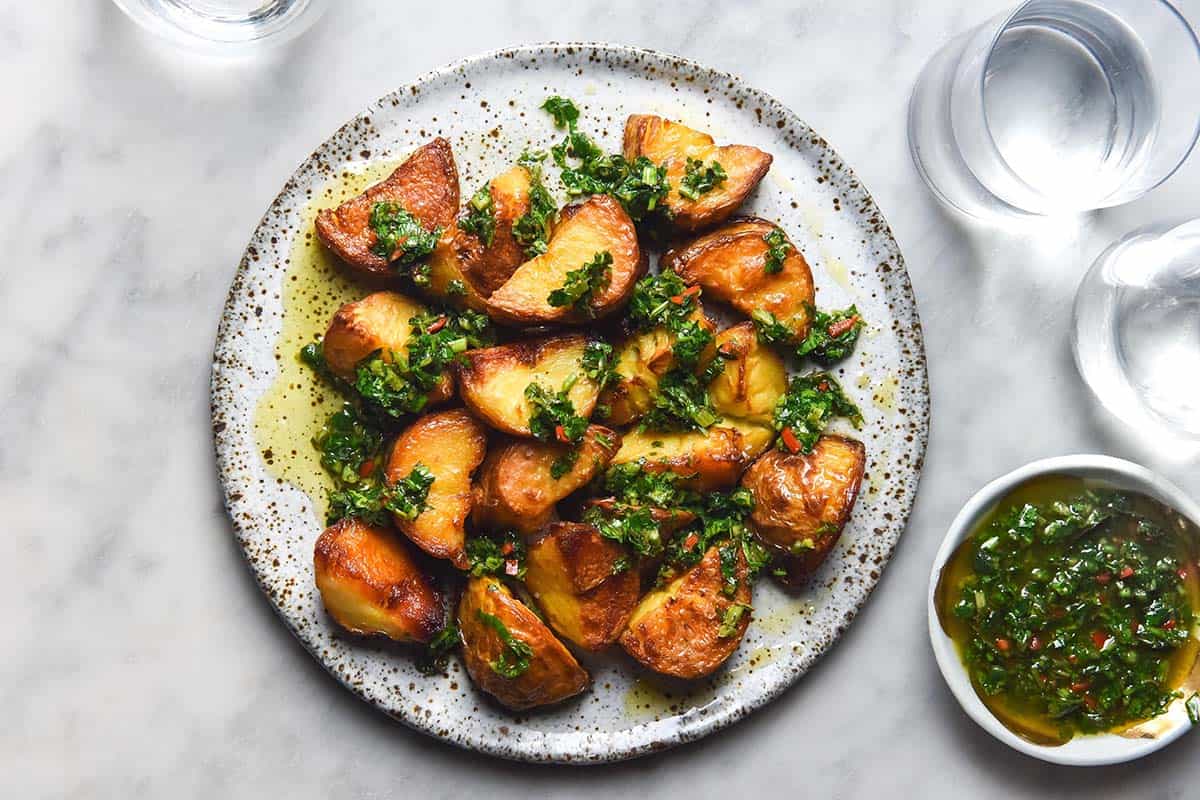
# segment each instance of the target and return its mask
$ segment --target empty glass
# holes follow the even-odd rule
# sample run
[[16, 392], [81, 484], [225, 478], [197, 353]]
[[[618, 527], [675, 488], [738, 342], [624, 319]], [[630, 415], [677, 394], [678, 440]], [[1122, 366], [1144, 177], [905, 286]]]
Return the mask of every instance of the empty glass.
[[1075, 301], [1072, 340], [1077, 367], [1099, 401], [1117, 416], [1143, 434], [1162, 433], [1168, 438], [1200, 441], [1200, 219], [1175, 226], [1165, 225], [1134, 231], [1107, 249], [1097, 260], [1080, 284]]
[[255, 45], [269, 42], [282, 42], [303, 32], [324, 12], [326, 0], [114, 0], [117, 6], [142, 27], [167, 40], [190, 49], [234, 55], [246, 52]]
[[936, 196], [952, 208], [976, 217], [1043, 215], [1081, 212], [1131, 201], [1166, 180], [1186, 159], [1200, 132], [1200, 45], [1185, 19], [1165, 0], [1031, 0], [950, 41], [926, 66], [913, 91], [909, 109], [909, 143], [916, 166]]

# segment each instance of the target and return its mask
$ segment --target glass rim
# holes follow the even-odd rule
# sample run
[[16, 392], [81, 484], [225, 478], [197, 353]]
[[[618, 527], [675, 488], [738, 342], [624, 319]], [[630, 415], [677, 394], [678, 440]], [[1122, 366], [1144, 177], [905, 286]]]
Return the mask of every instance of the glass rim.
[[[1135, 196], [1093, 207], [1093, 209], [1108, 207], [1131, 201], [1146, 194], [1161, 185], [1176, 173], [1188, 159], [1200, 140], [1200, 109], [1196, 114], [1189, 142], [1176, 162], [1158, 179], [1144, 188]], [[1023, 0], [1004, 16], [987, 45], [978, 91], [978, 99], [981, 108], [986, 108], [984, 95], [985, 87], [982, 75], [986, 75], [987, 66], [990, 62], [1000, 37], [1008, 30], [1014, 19], [1028, 7], [1043, 0]], [[983, 128], [988, 138], [988, 143], [996, 154], [1006, 173], [1015, 181], [1035, 194], [1042, 193], [1013, 170], [996, 142], [988, 116], [985, 111], [982, 115]], [[1168, 0], [1150, 0], [1156, 5], [1167, 10], [1191, 40], [1192, 48], [1197, 60], [1198, 72], [1200, 75], [1200, 39], [1185, 16]]]
[[[238, 53], [256, 45], [288, 41], [303, 33], [325, 10], [325, 0], [297, 0], [294, 6], [282, 9], [281, 13], [272, 8], [272, 14], [259, 18], [257, 24], [247, 25], [242, 21], [195, 12], [177, 0], [167, 0], [163, 4], [173, 6], [182, 13], [192, 13], [208, 29], [203, 33], [189, 29], [173, 16], [147, 8], [144, 0], [112, 0], [113, 4], [141, 29], [156, 37], [194, 51], [207, 52], [218, 50], [230, 53]], [[277, 6], [279, 0], [273, 0], [268, 5]]]

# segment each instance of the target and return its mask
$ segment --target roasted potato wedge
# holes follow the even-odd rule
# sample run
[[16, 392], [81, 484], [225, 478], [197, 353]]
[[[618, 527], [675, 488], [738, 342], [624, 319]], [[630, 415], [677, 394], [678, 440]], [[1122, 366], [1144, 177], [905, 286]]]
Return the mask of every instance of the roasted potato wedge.
[[[333, 317], [323, 340], [323, 350], [326, 363], [332, 373], [345, 380], [354, 382], [357, 364], [379, 349], [383, 358], [390, 360], [392, 353], [406, 353], [408, 341], [413, 337], [409, 319], [426, 311], [425, 306], [397, 292], [379, 291], [340, 307]], [[430, 405], [446, 401], [454, 394], [453, 376], [447, 371], [429, 395]]]
[[[652, 408], [660, 379], [675, 366], [673, 349], [677, 336], [662, 326], [631, 335], [620, 347], [613, 367], [619, 378], [602, 393], [598, 404], [610, 410], [604, 421], [614, 425], [625, 425], [637, 420]], [[692, 319], [711, 332], [715, 327], [707, 318], [697, 302]]]
[[489, 348], [466, 351], [458, 370], [463, 400], [476, 415], [497, 430], [519, 436], [529, 436], [530, 406], [525, 396], [525, 388], [536, 381], [548, 390], [558, 392], [571, 377], [578, 378], [568, 393], [578, 415], [587, 418], [592, 414], [599, 393], [597, 385], [583, 373], [581, 362], [588, 339], [582, 335], [565, 335], [554, 337], [521, 341]]
[[772, 424], [776, 404], [787, 391], [787, 369], [781, 357], [770, 347], [759, 343], [754, 323], [746, 321], [723, 331], [715, 337], [715, 355], [725, 360], [723, 371], [709, 384], [709, 394], [714, 408], [722, 415], [764, 425]]
[[750, 463], [769, 446], [774, 436], [771, 428], [728, 419], [705, 431], [674, 432], [632, 431], [624, 436], [621, 448], [612, 460], [613, 465], [644, 460], [645, 469], [652, 471], [671, 471], [685, 478], [680, 485], [702, 492], [732, 487]]
[[[636, 281], [646, 273], [648, 261], [640, 247], [633, 222], [618, 202], [608, 195], [595, 195], [582, 202], [563, 209], [545, 253], [521, 265], [487, 300], [488, 314], [498, 321], [513, 324], [582, 323], [614, 312], [631, 295]], [[578, 270], [603, 251], [612, 255], [609, 282], [591, 298], [587, 311], [583, 313], [569, 306], [551, 307], [547, 296], [563, 286], [568, 272]]]
[[[664, 587], [650, 592], [639, 603], [620, 639], [621, 646], [634, 658], [653, 671], [680, 678], [691, 679], [710, 675], [736, 650], [750, 622], [751, 591], [747, 565], [740, 544], [727, 542], [710, 547], [699, 562]], [[723, 547], [736, 562], [734, 573], [737, 587], [731, 596], [724, 593], [725, 581], [721, 564]]]
[[326, 529], [318, 538], [314, 551], [315, 581], [329, 615], [343, 627], [353, 633], [366, 635], [379, 634], [395, 640], [427, 642], [443, 626], [444, 616], [443, 601], [432, 580], [423, 573], [409, 552], [407, 544], [398, 535], [386, 528], [371, 526], [357, 519], [346, 518]]
[[[625, 124], [623, 148], [625, 157], [631, 160], [644, 155], [657, 165], [665, 163], [671, 189], [666, 201], [674, 227], [681, 231], [690, 232], [720, 223], [733, 214], [768, 171], [772, 161], [772, 155], [753, 147], [744, 145], [717, 146], [710, 135], [654, 115], [631, 115]], [[681, 196], [678, 190], [685, 175], [688, 158], [699, 160], [706, 166], [714, 160], [720, 163], [727, 175], [725, 182], [694, 200]]]
[[[512, 235], [512, 225], [529, 210], [530, 176], [523, 166], [515, 166], [491, 180], [488, 187], [492, 200], [492, 215], [495, 221], [495, 229], [490, 243], [455, 224], [446, 231], [430, 258], [430, 280], [428, 290], [430, 294], [454, 305], [480, 311], [486, 311], [486, 298], [499, 288], [526, 259], [525, 251]], [[464, 292], [460, 294], [450, 291], [451, 281], [461, 282]], [[469, 202], [459, 216], [460, 221], [471, 212]]]
[[386, 179], [333, 209], [324, 209], [318, 213], [315, 226], [318, 238], [356, 274], [369, 279], [392, 279], [396, 274], [390, 266], [391, 259], [382, 257], [372, 250], [378, 238], [370, 225], [371, 212], [376, 202], [394, 202], [416, 217], [426, 230], [447, 229], [453, 224], [459, 207], [459, 180], [450, 144], [443, 138], [437, 138], [418, 149]]
[[[606, 466], [620, 446], [621, 436], [606, 427], [590, 425], [579, 445], [574, 446], [523, 439], [512, 440], [492, 449], [478, 472], [474, 493], [472, 520], [477, 528], [495, 530], [513, 530], [526, 534], [535, 533], [556, 517], [555, 508], [560, 501], [585, 485]], [[576, 453], [573, 465], [557, 479], [551, 474], [554, 464], [572, 452]]]
[[862, 442], [842, 436], [826, 435], [819, 439], [810, 454], [791, 454], [778, 450], [772, 450], [756, 461], [743, 476], [742, 483], [755, 497], [755, 507], [749, 519], [751, 527], [762, 542], [787, 559], [789, 575], [793, 581], [807, 577], [826, 559], [840, 536], [854, 505], [864, 472], [866, 456]]
[[640, 591], [640, 578], [637, 571], [624, 561], [626, 553], [620, 545], [601, 536], [592, 525], [570, 522], [552, 523], [530, 544], [526, 561], [525, 583], [552, 628], [559, 634], [580, 647], [593, 651], [601, 649], [617, 640], [638, 602]]
[[[517, 600], [501, 582], [491, 577], [471, 577], [458, 606], [458, 624], [463, 642], [463, 656], [467, 671], [478, 686], [509, 708], [519, 710], [556, 703], [579, 693], [587, 687], [590, 677], [573, 656], [533, 611]], [[505, 652], [511, 659], [511, 652], [497, 627], [501, 627], [512, 640], [522, 642], [530, 651], [527, 668], [511, 677], [503, 675]]]
[[766, 220], [746, 217], [734, 220], [686, 245], [668, 250], [661, 258], [662, 269], [674, 270], [687, 284], [700, 285], [708, 296], [729, 304], [749, 316], [758, 309], [770, 312], [800, 340], [808, 334], [810, 311], [816, 298], [811, 269], [799, 250], [792, 245], [779, 272], [770, 275], [764, 268], [770, 244], [763, 238], [778, 227]]
[[428, 508], [411, 521], [396, 514], [395, 525], [415, 544], [430, 555], [448, 560], [461, 570], [470, 566], [465, 550], [465, 523], [471, 510], [472, 499], [471, 482], [473, 474], [485, 457], [487, 442], [487, 429], [463, 408], [422, 415], [397, 438], [392, 448], [386, 468], [386, 480], [390, 485], [406, 477], [418, 463], [424, 465], [435, 476], [427, 497]]

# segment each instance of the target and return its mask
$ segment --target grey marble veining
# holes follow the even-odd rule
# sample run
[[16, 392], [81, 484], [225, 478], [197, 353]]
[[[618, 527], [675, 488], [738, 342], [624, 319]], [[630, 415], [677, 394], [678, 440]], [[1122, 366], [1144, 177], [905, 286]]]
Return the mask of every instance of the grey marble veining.
[[[1168, 457], [1131, 438], [1096, 408], [1071, 363], [1066, 329], [1074, 286], [1096, 253], [1128, 229], [1162, 219], [1200, 215], [1200, 159], [1145, 199], [1068, 227], [1016, 233], [967, 229], [939, 211], [912, 169], [903, 135], [908, 88], [926, 59], [952, 34], [1007, 5], [1003, 2], [556, 3], [534, 0], [402, 10], [396, 4], [342, 3], [286, 50], [251, 62], [218, 64], [161, 48], [133, 28], [109, 3], [47, 2], [0, 6], [0, 202], [4, 263], [0, 273], [0, 492], [10, 525], [0, 544], [7, 579], [0, 583], [0, 703], [8, 716], [0, 736], [0, 794], [6, 797], [300, 797], [605, 796], [651, 791], [666, 797], [799, 794], [823, 797], [1192, 797], [1200, 777], [1192, 736], [1135, 765], [1083, 771], [1041, 765], [995, 743], [962, 714], [940, 680], [925, 638], [924, 591], [931, 556], [959, 505], [984, 481], [1034, 457], [1097, 450], [1140, 460], [1199, 493], [1198, 461]], [[526, 41], [597, 39], [657, 48], [730, 70], [780, 98], [829, 139], [869, 187], [904, 249], [925, 325], [933, 398], [932, 434], [920, 496], [910, 526], [875, 595], [840, 644], [792, 691], [742, 724], [664, 756], [589, 770], [513, 765], [460, 752], [409, 731], [368, 708], [326, 676], [277, 621], [243, 565], [220, 504], [208, 425], [208, 380], [213, 336], [228, 283], [246, 240], [281, 183], [317, 143], [372, 99], [419, 73], [472, 53]], [[1200, 2], [1189, 0], [1181, 10], [1200, 19]]]

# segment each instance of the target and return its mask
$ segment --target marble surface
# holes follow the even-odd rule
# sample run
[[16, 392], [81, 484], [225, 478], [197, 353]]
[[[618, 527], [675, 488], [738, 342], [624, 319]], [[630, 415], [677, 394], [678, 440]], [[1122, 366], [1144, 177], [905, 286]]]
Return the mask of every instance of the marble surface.
[[[5, 261], [0, 277], [0, 493], [8, 522], [0, 553], [8, 578], [0, 584], [0, 703], [9, 719], [0, 733], [0, 795], [15, 797], [501, 797], [567, 793], [581, 798], [652, 791], [664, 797], [799, 793], [833, 797], [1194, 797], [1200, 766], [1192, 736], [1135, 765], [1083, 771], [1042, 765], [994, 742], [960, 712], [936, 671], [925, 633], [924, 593], [930, 560], [953, 514], [979, 484], [1032, 458], [1095, 450], [1134, 458], [1200, 493], [1197, 457], [1138, 443], [1097, 409], [1071, 364], [1067, 333], [1071, 295], [1086, 266], [1111, 239], [1151, 221], [1200, 215], [1200, 158], [1144, 200], [1079, 222], [1016, 232], [968, 229], [942, 213], [918, 180], [904, 144], [904, 111], [910, 85], [936, 46], [1006, 2], [752, 2], [736, 4], [504, 0], [464, 12], [462, 4], [403, 10], [399, 4], [342, 3], [287, 49], [249, 62], [217, 63], [161, 48], [132, 27], [110, 3], [45, 2], [0, 5], [0, 207]], [[317, 143], [369, 101], [419, 73], [471, 53], [525, 41], [605, 39], [675, 52], [736, 73], [780, 98], [833, 143], [875, 195], [904, 250], [925, 323], [934, 411], [924, 479], [911, 524], [874, 597], [841, 642], [799, 685], [749, 720], [699, 743], [629, 764], [583, 770], [515, 765], [461, 752], [411, 732], [370, 709], [329, 679], [279, 624], [242, 563], [219, 500], [208, 422], [208, 384], [212, 342], [224, 295], [246, 239], [283, 180]], [[1200, 0], [1187, 0], [1182, 11], [1200, 19]]]

